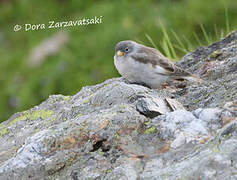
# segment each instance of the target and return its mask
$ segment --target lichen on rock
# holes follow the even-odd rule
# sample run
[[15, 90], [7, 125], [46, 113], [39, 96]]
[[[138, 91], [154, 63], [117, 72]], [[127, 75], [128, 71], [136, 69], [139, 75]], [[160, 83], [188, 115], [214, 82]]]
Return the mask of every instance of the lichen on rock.
[[19, 117], [16, 118], [9, 123], [12, 125], [13, 125], [20, 121], [24, 121], [28, 119], [33, 120], [35, 120], [39, 118], [45, 119], [51, 117], [53, 115], [53, 111], [51, 110], [45, 110], [41, 109], [43, 110], [34, 110], [31, 112], [27, 111], [20, 114]]

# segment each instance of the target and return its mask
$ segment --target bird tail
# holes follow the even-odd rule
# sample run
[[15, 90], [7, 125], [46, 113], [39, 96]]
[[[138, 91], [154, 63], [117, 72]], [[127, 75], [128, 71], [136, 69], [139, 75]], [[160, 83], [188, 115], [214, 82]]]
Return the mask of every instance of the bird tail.
[[182, 78], [186, 80], [187, 80], [191, 82], [203, 83], [204, 81], [202, 79], [195, 75], [191, 74], [190, 76], [186, 76]]

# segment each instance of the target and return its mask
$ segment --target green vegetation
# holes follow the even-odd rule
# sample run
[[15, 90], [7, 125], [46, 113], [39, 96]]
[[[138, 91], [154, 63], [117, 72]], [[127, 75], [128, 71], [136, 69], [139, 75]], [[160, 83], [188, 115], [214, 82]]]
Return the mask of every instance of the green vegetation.
[[157, 131], [156, 127], [153, 126], [151, 127], [150, 128], [145, 130], [145, 134], [148, 134], [146, 135], [151, 134], [152, 134], [156, 132]]
[[4, 128], [0, 130], [0, 137], [5, 135], [9, 133], [9, 130], [6, 128]]
[[35, 120], [39, 118], [45, 119], [50, 117], [55, 113], [51, 110], [35, 110], [32, 112], [28, 111], [22, 112], [22, 114], [21, 115], [10, 122], [11, 125], [15, 124], [19, 121], [24, 121], [28, 119]]
[[[95, 84], [118, 75], [113, 65], [114, 47], [117, 42], [126, 39], [136, 40], [150, 46], [154, 46], [167, 56], [176, 60], [180, 59], [184, 54], [202, 45], [207, 45], [219, 39], [237, 27], [237, 1], [233, 0], [217, 0], [213, 1], [199, 0], [150, 0], [130, 1], [126, 0], [114, 1], [105, 0], [95, 1], [91, 0], [83, 1], [72, 0], [72, 1], [61, 0], [45, 1], [24, 0], [16, 1], [5, 0], [0, 2], [0, 83], [1, 87], [0, 92], [0, 122], [6, 120], [12, 113], [28, 109], [48, 98], [49, 95], [54, 94], [72, 95], [79, 91], [83, 86]], [[29, 66], [29, 55], [32, 49], [48, 38], [60, 30], [64, 30], [69, 33], [70, 39], [68, 43], [57, 53], [48, 57], [40, 66], [33, 68]], [[48, 24], [50, 20], [59, 21], [65, 21], [76, 20], [84, 18], [92, 18], [95, 16], [103, 16], [102, 23], [97, 25], [80, 26], [55, 29], [50, 29], [30, 31], [23, 31], [13, 32], [14, 25], [18, 24], [22, 25], [27, 23], [34, 24]]]

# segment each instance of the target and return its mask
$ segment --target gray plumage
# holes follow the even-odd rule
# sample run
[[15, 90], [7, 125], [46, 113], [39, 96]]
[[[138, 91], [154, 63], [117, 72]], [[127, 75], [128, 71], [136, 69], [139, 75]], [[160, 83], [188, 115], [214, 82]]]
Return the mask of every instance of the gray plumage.
[[168, 58], [164, 56], [156, 49], [139, 44], [133, 41], [127, 40], [129, 41], [122, 41], [117, 44], [115, 48], [114, 64], [120, 74], [128, 80], [133, 83], [144, 84], [152, 88], [159, 88], [161, 84], [171, 79], [181, 78], [186, 79], [190, 81], [200, 82], [202, 80], [187, 71], [182, 69], [171, 62]]

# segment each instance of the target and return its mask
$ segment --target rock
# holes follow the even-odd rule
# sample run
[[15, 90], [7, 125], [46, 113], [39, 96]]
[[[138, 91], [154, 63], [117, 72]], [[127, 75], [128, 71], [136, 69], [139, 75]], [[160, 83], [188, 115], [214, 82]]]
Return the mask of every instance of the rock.
[[151, 97], [149, 98], [140, 98], [137, 103], [136, 106], [137, 110], [141, 113], [147, 116], [152, 118], [170, 111], [167, 106], [164, 99], [160, 98], [157, 98]]
[[73, 179], [195, 179], [237, 179], [237, 111], [236, 107], [237, 97], [237, 61], [237, 32], [233, 32], [228, 37], [208, 47], [203, 47], [185, 56], [178, 64], [192, 72], [201, 76], [205, 83], [201, 84], [185, 84], [182, 89], [169, 92], [165, 90], [153, 90], [143, 86], [129, 83], [122, 78], [114, 78], [97, 85], [85, 87], [74, 96], [53, 95], [38, 106], [24, 112], [14, 114], [10, 119], [0, 124], [0, 179], [8, 180], [29, 179]]
[[162, 114], [176, 110], [184, 109], [184, 108], [181, 103], [180, 103], [174, 99], [172, 99], [168, 97], [146, 97], [142, 98], [139, 98], [136, 105], [137, 110], [142, 114], [143, 114], [148, 117], [150, 117], [152, 118]]
[[179, 134], [176, 138], [171, 144], [170, 147], [175, 149], [179, 147], [184, 144], [185, 144], [186, 139], [184, 133], [179, 133]]
[[[228, 36], [224, 39], [207, 47], [202, 47], [191, 53], [188, 53], [182, 60], [178, 62], [177, 66], [178, 65], [196, 74], [200, 74], [205, 81], [205, 83], [197, 85], [188, 86], [180, 93], [176, 93], [175, 96], [178, 100], [190, 110], [193, 110], [198, 108], [217, 107], [223, 107], [226, 102], [232, 101], [237, 99], [237, 80], [236, 76], [237, 64], [237, 30]], [[218, 66], [207, 65], [211, 63], [218, 63]]]

